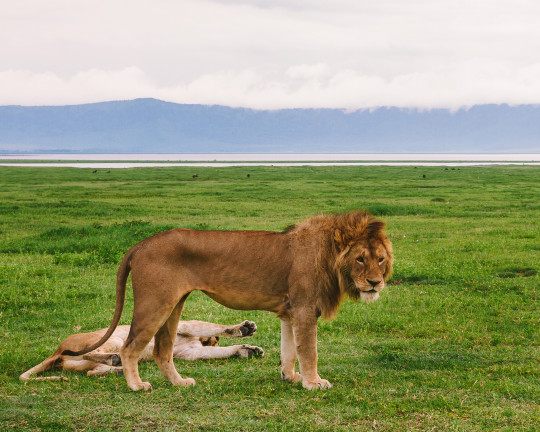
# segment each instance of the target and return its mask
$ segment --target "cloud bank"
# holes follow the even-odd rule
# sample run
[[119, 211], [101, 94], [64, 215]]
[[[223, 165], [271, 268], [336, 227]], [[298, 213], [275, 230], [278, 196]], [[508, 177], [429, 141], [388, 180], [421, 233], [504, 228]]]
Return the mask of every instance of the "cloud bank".
[[133, 0], [128, 7], [119, 0], [70, 1], [66, 0], [4, 2], [0, 10], [0, 105], [62, 105], [150, 97], [178, 103], [214, 104], [261, 109], [325, 107], [351, 110], [387, 106], [455, 109], [484, 103], [540, 104], [540, 3], [526, 0], [452, 0], [403, 2], [395, 0], [368, 1], [350, 0], [323, 1], [291, 0], [220, 1], [198, 0]]

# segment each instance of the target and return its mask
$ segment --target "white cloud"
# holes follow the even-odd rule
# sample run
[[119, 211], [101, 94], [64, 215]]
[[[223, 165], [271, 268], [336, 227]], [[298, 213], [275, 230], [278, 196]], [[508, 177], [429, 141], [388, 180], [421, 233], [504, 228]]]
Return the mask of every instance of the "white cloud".
[[69, 104], [141, 97], [153, 97], [175, 102], [214, 104], [260, 108], [306, 107], [333, 107], [353, 109], [388, 105], [425, 108], [436, 107], [456, 108], [481, 103], [540, 103], [540, 2], [524, 0], [418, 0], [411, 2], [392, 0], [369, 1], [359, 0], [252, 0], [221, 1], [197, 0], [134, 0], [128, 4], [119, 0], [48, 0], [19, 0], [0, 4], [0, 104]]
[[0, 72], [1, 90], [4, 104], [40, 105], [57, 104], [74, 104], [90, 102], [95, 102], [114, 99], [115, 100], [131, 99], [135, 97], [150, 97], [156, 88], [140, 69], [133, 67], [114, 71], [106, 71], [94, 69], [77, 73], [68, 79], [64, 79], [51, 72], [35, 73], [28, 71], [17, 71], [11, 70]]

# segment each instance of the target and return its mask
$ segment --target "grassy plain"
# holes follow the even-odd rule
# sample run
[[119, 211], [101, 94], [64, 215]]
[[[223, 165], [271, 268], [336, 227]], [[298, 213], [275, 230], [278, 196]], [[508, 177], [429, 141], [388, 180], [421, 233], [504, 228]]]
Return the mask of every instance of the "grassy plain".
[[[137, 430], [234, 431], [327, 431], [373, 430], [378, 431], [432, 430], [449, 431], [534, 431], [540, 422], [539, 365], [540, 169], [536, 167], [370, 167], [262, 167], [101, 170], [60, 168], [0, 168], [0, 430], [103, 431]], [[141, 366], [142, 378], [153, 382], [153, 392], [129, 392], [122, 377], [91, 378], [67, 372], [68, 382], [18, 382], [19, 374], [48, 356], [68, 334], [107, 327], [113, 315], [115, 270], [124, 252], [134, 243], [154, 233], [175, 227], [210, 229], [258, 229], [279, 230], [310, 215], [345, 211], [366, 208], [389, 223], [387, 231], [395, 249], [395, 272], [392, 283], [375, 304], [345, 303], [335, 321], [319, 323], [319, 373], [335, 385], [331, 390], [311, 392], [279, 380], [279, 321], [269, 313], [229, 311], [200, 294], [190, 296], [183, 317], [232, 324], [248, 318], [257, 322], [259, 332], [247, 342], [265, 348], [265, 358], [175, 362], [181, 374], [197, 380], [195, 388], [172, 388], [152, 362]], [[129, 294], [121, 323], [130, 322], [132, 303]]]

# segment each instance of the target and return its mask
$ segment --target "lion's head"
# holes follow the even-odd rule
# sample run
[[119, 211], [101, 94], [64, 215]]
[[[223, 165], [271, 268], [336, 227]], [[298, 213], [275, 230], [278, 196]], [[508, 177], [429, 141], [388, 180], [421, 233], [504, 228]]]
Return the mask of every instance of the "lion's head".
[[387, 280], [391, 277], [393, 259], [392, 246], [388, 238], [383, 231], [385, 223], [375, 218], [363, 210], [347, 213], [329, 216], [319, 216], [307, 221], [307, 225], [323, 234], [321, 247], [318, 258], [319, 280], [321, 287], [321, 303], [319, 307], [323, 317], [328, 318], [335, 316], [337, 308], [344, 297], [348, 296], [355, 300], [374, 301], [378, 299], [380, 291], [385, 287]]
[[385, 286], [392, 273], [393, 256], [391, 244], [383, 230], [385, 223], [371, 216], [365, 212], [360, 211], [347, 214], [336, 220], [341, 223], [334, 229], [334, 240], [337, 256], [334, 268], [338, 273], [339, 285], [351, 298], [366, 301], [374, 301], [378, 299], [379, 293]]
[[388, 245], [388, 240], [379, 235], [372, 238], [359, 240], [344, 248], [338, 259], [338, 267], [346, 293], [351, 297], [355, 299], [359, 298], [364, 301], [374, 301], [378, 299], [379, 293], [385, 286], [386, 280], [390, 277], [392, 269], [392, 255], [391, 250]]

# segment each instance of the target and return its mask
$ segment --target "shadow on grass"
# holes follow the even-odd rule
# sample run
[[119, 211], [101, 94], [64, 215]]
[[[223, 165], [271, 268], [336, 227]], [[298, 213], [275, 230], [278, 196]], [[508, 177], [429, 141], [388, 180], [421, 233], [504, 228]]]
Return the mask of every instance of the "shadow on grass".
[[383, 368], [395, 370], [425, 370], [429, 371], [446, 370], [461, 370], [477, 366], [484, 360], [484, 356], [480, 354], [468, 352], [429, 352], [412, 354], [383, 348], [380, 352], [367, 357], [367, 361], [374, 363]]
[[538, 274], [538, 270], [528, 267], [517, 267], [513, 266], [515, 267], [510, 267], [499, 270], [498, 277], [501, 278], [509, 278], [526, 277], [530, 277], [534, 276]]

